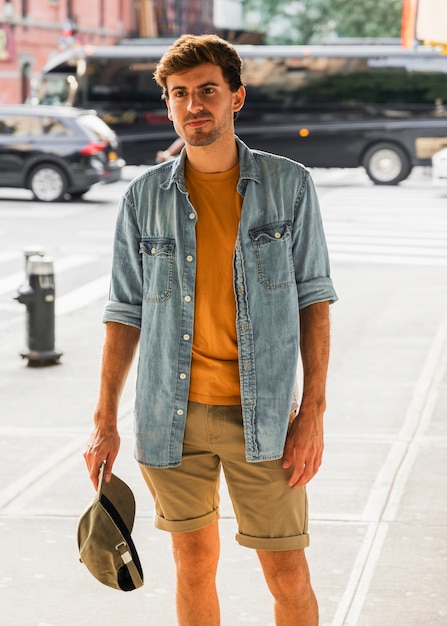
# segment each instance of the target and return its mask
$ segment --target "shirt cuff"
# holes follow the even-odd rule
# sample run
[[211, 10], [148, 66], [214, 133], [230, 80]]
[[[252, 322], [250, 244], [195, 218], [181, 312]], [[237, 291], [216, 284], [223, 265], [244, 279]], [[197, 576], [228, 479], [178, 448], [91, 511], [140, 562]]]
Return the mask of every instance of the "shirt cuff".
[[117, 322], [136, 327], [141, 329], [141, 315], [142, 307], [139, 305], [134, 305], [113, 301], [109, 301], [105, 304], [102, 320], [104, 323], [109, 322]]

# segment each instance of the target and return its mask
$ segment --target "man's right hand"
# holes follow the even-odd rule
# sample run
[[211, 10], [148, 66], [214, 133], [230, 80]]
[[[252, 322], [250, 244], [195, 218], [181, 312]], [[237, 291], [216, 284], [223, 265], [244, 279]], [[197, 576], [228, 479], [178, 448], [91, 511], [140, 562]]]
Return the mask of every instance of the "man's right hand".
[[94, 416], [95, 427], [87, 443], [84, 455], [91, 481], [97, 491], [98, 485], [100, 468], [103, 461], [106, 461], [104, 479], [107, 483], [111, 480], [112, 468], [120, 447], [120, 437], [117, 429], [119, 400], [138, 345], [140, 332], [138, 328], [117, 322], [107, 322], [106, 327], [98, 400]]
[[102, 462], [106, 461], [104, 473], [104, 481], [109, 482], [111, 478], [113, 464], [118, 454], [120, 443], [120, 437], [118, 431], [115, 427], [104, 427], [96, 426], [88, 441], [83, 455], [86, 462], [90, 478], [95, 489], [98, 490], [99, 474]]

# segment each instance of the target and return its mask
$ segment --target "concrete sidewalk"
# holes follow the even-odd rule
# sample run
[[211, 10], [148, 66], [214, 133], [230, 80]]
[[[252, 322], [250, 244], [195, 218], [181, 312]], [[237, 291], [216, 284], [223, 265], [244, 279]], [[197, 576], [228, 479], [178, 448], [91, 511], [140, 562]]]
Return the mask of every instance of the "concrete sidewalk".
[[[447, 397], [447, 339], [446, 296], [435, 289], [442, 276], [434, 269], [423, 311], [407, 306], [407, 297], [418, 270], [402, 269], [399, 286], [381, 287], [380, 304], [365, 292], [361, 276], [338, 267], [336, 283], [341, 302], [332, 309], [334, 340], [328, 389], [327, 440], [324, 466], [309, 487], [311, 547], [307, 550], [315, 589], [319, 599], [322, 626], [432, 626], [447, 625], [447, 501], [446, 497]], [[64, 352], [61, 365], [39, 369], [27, 368], [17, 355], [22, 347], [17, 330], [1, 336], [0, 385], [1, 409], [0, 524], [2, 539], [0, 585], [2, 626], [175, 626], [174, 575], [168, 535], [152, 527], [152, 504], [132, 455], [130, 408], [134, 385], [131, 379], [123, 397], [121, 417], [122, 448], [114, 471], [132, 486], [137, 500], [137, 517], [133, 535], [144, 566], [145, 586], [127, 595], [101, 586], [78, 561], [76, 534], [77, 519], [94, 494], [81, 455], [89, 431], [96, 395], [103, 330], [100, 321], [102, 301], [57, 318], [58, 347]], [[234, 542], [235, 522], [227, 494], [222, 492], [222, 552], [219, 576], [223, 626], [247, 623], [269, 626], [274, 623], [271, 602], [255, 553]]]

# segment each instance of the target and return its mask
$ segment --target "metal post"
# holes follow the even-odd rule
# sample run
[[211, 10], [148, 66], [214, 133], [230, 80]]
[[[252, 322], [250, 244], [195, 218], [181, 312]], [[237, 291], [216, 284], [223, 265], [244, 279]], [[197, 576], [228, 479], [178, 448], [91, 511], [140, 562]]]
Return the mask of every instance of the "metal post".
[[25, 304], [26, 310], [27, 350], [21, 353], [22, 358], [28, 358], [28, 365], [48, 365], [57, 363], [62, 353], [55, 350], [55, 285], [53, 260], [47, 256], [34, 255], [29, 257], [26, 270], [27, 283], [23, 288], [19, 288], [18, 294], [15, 299], [19, 302]]

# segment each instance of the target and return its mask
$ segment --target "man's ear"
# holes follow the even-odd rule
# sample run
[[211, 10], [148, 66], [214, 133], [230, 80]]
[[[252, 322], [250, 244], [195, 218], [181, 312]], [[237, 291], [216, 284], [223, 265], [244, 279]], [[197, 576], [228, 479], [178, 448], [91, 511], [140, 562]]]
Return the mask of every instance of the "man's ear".
[[165, 98], [165, 102], [168, 110], [168, 118], [171, 122], [172, 120], [172, 116], [169, 101], [169, 99]]
[[246, 91], [244, 86], [240, 86], [236, 92], [234, 92], [233, 107], [233, 112], [237, 112], [241, 110], [244, 104], [246, 95]]

